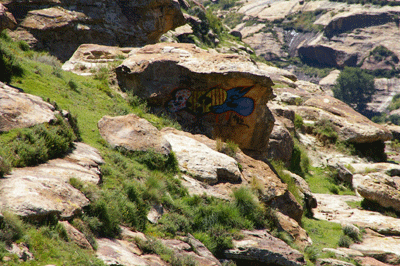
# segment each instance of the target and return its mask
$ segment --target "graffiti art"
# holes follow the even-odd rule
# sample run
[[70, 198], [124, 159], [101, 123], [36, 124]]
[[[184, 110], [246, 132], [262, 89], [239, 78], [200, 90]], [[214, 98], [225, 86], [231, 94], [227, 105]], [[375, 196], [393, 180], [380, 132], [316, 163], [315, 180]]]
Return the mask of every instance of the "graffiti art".
[[210, 88], [206, 91], [193, 91], [187, 88], [179, 88], [174, 90], [171, 94], [171, 100], [167, 102], [166, 107], [168, 111], [173, 112], [184, 110], [198, 117], [211, 113], [216, 114], [221, 114], [230, 111], [234, 112], [241, 116], [248, 116], [254, 111], [254, 100], [248, 97], [244, 97], [254, 86], [242, 87], [237, 87], [226, 90], [218, 86]]

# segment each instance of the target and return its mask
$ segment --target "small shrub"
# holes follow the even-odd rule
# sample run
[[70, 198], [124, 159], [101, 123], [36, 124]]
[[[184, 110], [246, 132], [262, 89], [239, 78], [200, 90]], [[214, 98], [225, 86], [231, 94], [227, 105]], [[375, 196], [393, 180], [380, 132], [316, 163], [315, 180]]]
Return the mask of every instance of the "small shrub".
[[360, 232], [358, 228], [356, 226], [352, 225], [345, 225], [342, 229], [344, 234], [348, 236], [355, 242], [359, 242], [361, 240], [360, 237]]
[[14, 76], [20, 77], [23, 73], [23, 69], [20, 63], [20, 59], [16, 57], [12, 51], [4, 44], [0, 41], [0, 70], [1, 68], [0, 75], [0, 81], [4, 82], [9, 83]]
[[102, 81], [107, 81], [109, 76], [110, 70], [109, 71], [108, 67], [99, 67], [101, 68], [91, 70], [94, 74], [94, 79], [96, 79]]
[[24, 41], [20, 40], [22, 41], [20, 41], [17, 43], [19, 48], [23, 51], [27, 51], [31, 49], [30, 48], [28, 44]]
[[256, 197], [250, 189], [243, 186], [233, 191], [233, 193], [235, 206], [237, 207], [242, 215], [251, 221], [252, 221], [255, 226], [261, 228], [265, 226], [264, 221], [265, 223], [265, 217], [264, 210], [262, 206]]
[[32, 59], [35, 61], [52, 66], [54, 68], [58, 68], [60, 69], [62, 64], [61, 63], [56, 57], [48, 54], [43, 53], [41, 54], [35, 54]]
[[330, 120], [325, 119], [316, 123], [314, 130], [314, 132], [317, 136], [319, 140], [320, 140], [325, 144], [332, 143], [336, 143], [338, 136], [338, 135], [333, 126]]
[[3, 212], [3, 219], [0, 223], [0, 240], [5, 242], [7, 245], [11, 245], [11, 243], [23, 237], [24, 231], [25, 226], [24, 225], [22, 221], [15, 214], [5, 211], [7, 212]]
[[342, 235], [339, 240], [338, 245], [340, 247], [342, 247], [349, 248], [352, 243], [353, 243], [351, 238], [350, 237], [346, 235]]
[[69, 88], [74, 91], [76, 92], [80, 91], [78, 89], [78, 85], [74, 80], [70, 80], [68, 83]]
[[312, 246], [310, 246], [305, 249], [305, 253], [310, 261], [315, 263], [319, 255], [318, 249]]
[[304, 124], [303, 118], [300, 115], [296, 114], [295, 115], [294, 124], [297, 129], [302, 129], [302, 128]]
[[115, 205], [108, 203], [103, 199], [97, 200], [99, 201], [94, 202], [90, 205], [89, 212], [90, 216], [87, 220], [89, 226], [92, 231], [97, 233], [97, 235], [104, 237], [114, 237], [119, 235], [120, 233], [119, 220], [120, 216], [118, 212], [120, 210]]
[[293, 151], [292, 152], [292, 156], [289, 168], [289, 170], [303, 177], [309, 171], [310, 167], [310, 161], [305, 150], [304, 149], [297, 140], [295, 140], [294, 145]]

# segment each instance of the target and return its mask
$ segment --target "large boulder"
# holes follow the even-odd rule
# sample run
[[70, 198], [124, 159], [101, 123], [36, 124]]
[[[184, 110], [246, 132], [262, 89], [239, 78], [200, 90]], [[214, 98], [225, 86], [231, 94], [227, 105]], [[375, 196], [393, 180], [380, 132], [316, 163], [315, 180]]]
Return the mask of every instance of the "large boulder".
[[80, 213], [83, 207], [89, 205], [89, 200], [78, 190], [69, 184], [70, 178], [75, 178], [83, 182], [90, 182], [96, 184], [100, 182], [100, 175], [99, 164], [104, 163], [98, 151], [86, 144], [76, 143], [77, 148], [73, 152], [62, 159], [57, 159], [51, 160], [44, 164], [34, 167], [14, 169], [11, 173], [0, 180], [0, 209], [11, 211], [22, 217], [27, 217], [40, 220], [52, 215], [58, 216], [62, 219], [69, 219]]
[[272, 88], [273, 84], [266, 71], [249, 59], [239, 55], [225, 54], [203, 50], [191, 44], [160, 43], [153, 45], [149, 45], [131, 52], [129, 57], [116, 69], [118, 81], [122, 89], [130, 91], [148, 101], [153, 108], [166, 111], [187, 129], [193, 132], [201, 133], [214, 138], [228, 139], [238, 144], [244, 151], [248, 150], [262, 153], [266, 153], [270, 133], [273, 127], [274, 119], [266, 104], [273, 97]]
[[174, 152], [177, 158], [181, 171], [189, 174], [197, 179], [211, 184], [223, 181], [237, 182], [240, 181], [241, 174], [236, 160], [222, 153], [212, 150], [205, 145], [191, 138], [171, 133], [164, 134], [164, 136], [171, 145]]
[[177, 0], [158, 0], [140, 1], [136, 0], [124, 1], [77, 1], [72, 0], [62, 1], [55, 1], [10, 1], [5, 4], [11, 12], [20, 22], [14, 36], [25, 39], [33, 46], [40, 49], [46, 49], [63, 61], [68, 59], [81, 43], [93, 43], [118, 46], [139, 46], [151, 43], [156, 43], [162, 34], [186, 23]]
[[24, 93], [20, 90], [0, 82], [0, 132], [4, 132], [16, 128], [21, 128], [30, 127], [42, 123], [49, 122], [55, 118], [54, 112], [55, 110], [52, 105], [42, 100], [40, 97]]
[[264, 230], [257, 230], [253, 231], [242, 231], [244, 238], [240, 240], [233, 240], [234, 249], [224, 250], [225, 257], [243, 263], [239, 265], [271, 265], [294, 266], [299, 266], [305, 264], [304, 256], [298, 251], [293, 249], [284, 242], [283, 241], [272, 236]]
[[391, 177], [381, 173], [371, 173], [362, 180], [357, 186], [357, 192], [363, 197], [368, 200], [376, 202], [383, 207], [388, 208], [392, 208], [397, 211], [400, 211], [400, 177]]
[[321, 95], [310, 98], [306, 101], [303, 106], [290, 106], [295, 112], [303, 117], [303, 119], [314, 121], [316, 122], [324, 120], [330, 120], [334, 129], [338, 134], [340, 140], [352, 143], [371, 143], [381, 141], [381, 142], [389, 140], [392, 138], [392, 134], [385, 127], [372, 122], [367, 118], [355, 111], [346, 104], [339, 100], [326, 95]]
[[98, 122], [98, 127], [101, 135], [112, 147], [122, 147], [128, 150], [135, 151], [147, 151], [152, 150], [164, 154], [169, 154], [171, 149], [169, 142], [163, 137], [156, 127], [146, 120], [134, 114], [130, 114], [125, 116], [119, 116], [115, 117], [105, 116]]

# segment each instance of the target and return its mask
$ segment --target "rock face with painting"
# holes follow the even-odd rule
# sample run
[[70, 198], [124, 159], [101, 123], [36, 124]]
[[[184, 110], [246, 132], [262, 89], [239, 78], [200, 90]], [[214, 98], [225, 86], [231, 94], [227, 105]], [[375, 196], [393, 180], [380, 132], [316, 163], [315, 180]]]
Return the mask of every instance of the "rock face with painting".
[[272, 88], [273, 83], [265, 71], [259, 68], [257, 64], [245, 57], [238, 55], [227, 55], [204, 50], [190, 44], [164, 44], [160, 43], [132, 51], [129, 56], [116, 70], [119, 85], [124, 90], [147, 100], [156, 111], [164, 111], [176, 119], [186, 129], [192, 132], [205, 134], [210, 137], [233, 141], [239, 145], [242, 150], [256, 153], [265, 154], [268, 143], [268, 137], [273, 128], [274, 119], [266, 104], [273, 97]]

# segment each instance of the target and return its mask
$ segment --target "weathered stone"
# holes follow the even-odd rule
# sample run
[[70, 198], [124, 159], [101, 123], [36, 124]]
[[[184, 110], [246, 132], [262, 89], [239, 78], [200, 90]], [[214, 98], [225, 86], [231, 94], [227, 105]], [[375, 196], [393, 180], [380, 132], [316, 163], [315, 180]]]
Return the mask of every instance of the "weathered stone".
[[332, 170], [337, 171], [337, 176], [338, 180], [342, 181], [350, 185], [354, 184], [353, 183], [353, 174], [342, 164], [338, 162], [332, 162], [332, 163], [328, 161], [328, 165]]
[[158, 220], [161, 219], [161, 218], [164, 213], [164, 209], [162, 205], [153, 205], [149, 212], [147, 216], [148, 221], [149, 221], [154, 224], [157, 224]]
[[351, 249], [347, 248], [336, 248], [338, 249], [330, 248], [323, 248], [322, 251], [325, 252], [329, 252], [334, 253], [337, 258], [343, 258], [358, 257], [362, 257], [363, 255], [362, 253], [356, 250]]
[[317, 200], [314, 195], [313, 195], [309, 186], [307, 182], [301, 177], [289, 171], [284, 170], [284, 173], [290, 175], [294, 181], [300, 193], [302, 194], [305, 205], [310, 210], [317, 207]]
[[276, 212], [276, 216], [279, 230], [282, 230], [286, 232], [291, 236], [294, 241], [295, 244], [302, 250], [303, 250], [307, 247], [312, 245], [313, 242], [306, 232], [296, 221], [289, 217], [279, 212]]
[[14, 29], [17, 24], [17, 23], [14, 17], [3, 4], [0, 3], [0, 32], [6, 29]]
[[234, 249], [224, 250], [224, 254], [226, 258], [250, 264], [252, 263], [278, 265], [304, 265], [305, 263], [303, 255], [298, 251], [291, 248], [283, 241], [272, 236], [264, 230], [258, 230], [254, 231], [242, 231], [245, 237], [241, 240], [233, 240]]
[[12, 243], [10, 247], [6, 247], [6, 250], [12, 254], [13, 254], [17, 255], [20, 260], [24, 261], [33, 260], [34, 258], [33, 254], [30, 252], [27, 244], [23, 243], [15, 244], [17, 243]]
[[[35, 40], [35, 47], [39, 49], [46, 49], [63, 61], [67, 60], [82, 43], [93, 43], [117, 46], [139, 46], [151, 43], [156, 43], [162, 34], [186, 23], [177, 0], [123, 1], [107, 1], [101, 2], [90, 0], [78, 4], [74, 1], [53, 1], [49, 8], [48, 1], [31, 3], [25, 3], [28, 1], [10, 1], [6, 5], [19, 21], [18, 30], [14, 32], [17, 36], [23, 32], [31, 34]], [[19, 12], [22, 8], [26, 12]]]
[[[360, 202], [363, 198], [359, 196], [341, 195], [314, 194], [318, 202], [318, 207], [314, 211], [314, 218], [320, 219], [342, 224], [353, 224], [363, 228], [370, 228], [375, 231], [387, 235], [400, 235], [400, 225], [398, 219], [375, 212], [350, 207], [346, 202]], [[386, 239], [385, 237], [378, 237], [374, 240], [385, 243]]]
[[190, 234], [188, 234], [187, 241], [195, 252], [198, 255], [204, 258], [209, 261], [210, 264], [206, 264], [209, 265], [221, 265], [220, 263], [207, 248], [204, 244], [195, 238]]
[[[181, 240], [175, 239], [161, 240], [164, 245], [169, 248], [174, 252], [176, 257], [181, 258], [189, 257], [191, 261], [195, 261], [195, 265], [204, 266], [218, 266], [222, 265], [219, 262], [205, 246], [199, 241], [190, 235], [188, 235], [187, 243]], [[196, 249], [199, 248], [199, 250]]]
[[291, 163], [290, 162], [292, 155], [294, 144], [292, 137], [290, 133], [282, 123], [277, 119], [275, 121], [274, 127], [271, 133], [268, 148], [268, 158], [271, 159], [281, 161], [287, 165]]
[[336, 259], [326, 258], [324, 259], [317, 259], [316, 264], [318, 266], [355, 266], [354, 264], [347, 262], [338, 260]]
[[286, 191], [282, 196], [276, 197], [271, 201], [271, 207], [275, 208], [279, 210], [284, 214], [290, 217], [300, 224], [303, 213], [303, 208], [296, 200], [292, 193], [288, 191]]
[[34, 167], [17, 168], [12, 171], [10, 175], [6, 175], [4, 179], [0, 180], [0, 209], [4, 210], [9, 210], [21, 216], [28, 216], [34, 219], [41, 219], [54, 214], [63, 219], [68, 219], [81, 212], [81, 208], [88, 205], [89, 201], [83, 194], [68, 183], [72, 177], [84, 182], [90, 182], [96, 184], [100, 182], [100, 174], [99, 166], [103, 161], [97, 150], [83, 143], [75, 143], [76, 149], [64, 158], [51, 160], [44, 164]]
[[[136, 266], [140, 265], [146, 266], [155, 265], [145, 259], [141, 257], [141, 252], [134, 243], [123, 240], [120, 240], [103, 238], [96, 241], [98, 246], [96, 253], [97, 257], [104, 261], [107, 265], [115, 265]], [[166, 263], [161, 265], [167, 265]]]
[[115, 147], [123, 147], [132, 151], [147, 151], [152, 150], [164, 154], [169, 154], [171, 149], [170, 145], [156, 128], [151, 123], [146, 120], [141, 118], [134, 114], [128, 114], [130, 115], [116, 117], [104, 116], [98, 123], [98, 127], [101, 135], [109, 144]]
[[370, 173], [357, 187], [357, 192], [363, 197], [368, 200], [377, 202], [383, 207], [388, 208], [392, 208], [397, 211], [400, 211], [400, 177], [390, 177], [384, 174], [380, 173]]
[[8, 131], [15, 128], [19, 128], [30, 127], [37, 124], [48, 122], [55, 119], [54, 112], [54, 107], [50, 104], [43, 101], [40, 97], [24, 93], [20, 90], [6, 85], [0, 82], [0, 132]]
[[329, 75], [328, 75], [319, 81], [319, 84], [321, 87], [330, 89], [333, 88], [336, 83], [337, 78], [339, 77], [340, 71], [341, 70], [334, 70], [330, 72]]
[[191, 138], [169, 133], [164, 135], [165, 139], [170, 143], [178, 161], [181, 171], [185, 172], [195, 177], [195, 178], [210, 184], [220, 181], [225, 181], [238, 182], [241, 177], [237, 162], [232, 158], [224, 154], [215, 151], [209, 148], [205, 145]]
[[363, 266], [388, 266], [391, 264], [384, 263], [377, 260], [373, 258], [369, 257], [357, 257], [356, 260], [358, 262]]
[[62, 66], [63, 71], [70, 71], [82, 75], [91, 75], [94, 70], [97, 70], [103, 67], [109, 67], [109, 63], [121, 60], [121, 58], [126, 58], [131, 51], [136, 48], [130, 48], [128, 47], [124, 48], [113, 46], [107, 46], [95, 44], [81, 44], [74, 53]]
[[28, 174], [25, 169], [15, 169], [12, 173], [0, 181], [0, 208], [3, 210], [8, 210], [13, 212], [20, 216], [38, 219], [52, 215], [56, 215], [64, 219], [70, 218], [81, 212], [82, 207], [89, 205], [89, 200], [79, 191], [65, 182], [53, 176], [40, 175], [35, 175], [34, 171]]
[[210, 137], [231, 140], [239, 145], [241, 149], [266, 153], [269, 135], [272, 130], [274, 120], [266, 104], [273, 96], [271, 87], [273, 83], [266, 72], [251, 60], [243, 56], [222, 54], [203, 50], [191, 44], [161, 44], [149, 45], [134, 51], [130, 55], [116, 70], [119, 83], [122, 89], [131, 91], [135, 94], [145, 99], [156, 109], [165, 109], [181, 123], [188, 131], [201, 133]]
[[65, 228], [68, 238], [74, 242], [79, 246], [82, 248], [92, 250], [92, 247], [86, 238], [85, 235], [75, 228], [67, 221], [60, 221], [59, 223]]
[[[300, 218], [302, 214], [301, 206], [297, 202], [291, 193], [287, 193], [287, 185], [283, 183], [277, 175], [266, 162], [256, 160], [246, 155], [239, 150], [236, 154], [236, 160], [242, 167], [242, 176], [240, 182], [236, 182], [232, 183], [228, 182], [220, 182], [212, 185], [202, 183], [186, 175], [183, 176], [182, 184], [187, 187], [190, 193], [196, 195], [202, 195], [203, 193], [223, 199], [230, 200], [233, 189], [234, 189], [244, 185], [249, 185], [256, 188], [259, 194], [259, 197], [264, 204], [268, 206], [272, 204], [280, 211], [295, 220]], [[215, 141], [203, 135], [198, 134], [194, 135], [190, 133], [181, 131], [171, 128], [165, 128], [162, 130], [163, 134], [171, 133], [192, 138], [204, 144], [209, 148], [215, 150], [217, 146]], [[275, 199], [279, 201], [274, 201]]]
[[304, 106], [288, 106], [292, 109], [306, 120], [317, 121], [327, 120], [331, 121], [334, 130], [337, 131], [340, 140], [356, 143], [364, 143], [381, 142], [392, 139], [391, 133], [384, 126], [374, 123], [354, 110], [346, 104], [330, 96], [317, 96], [307, 100], [304, 104]]

